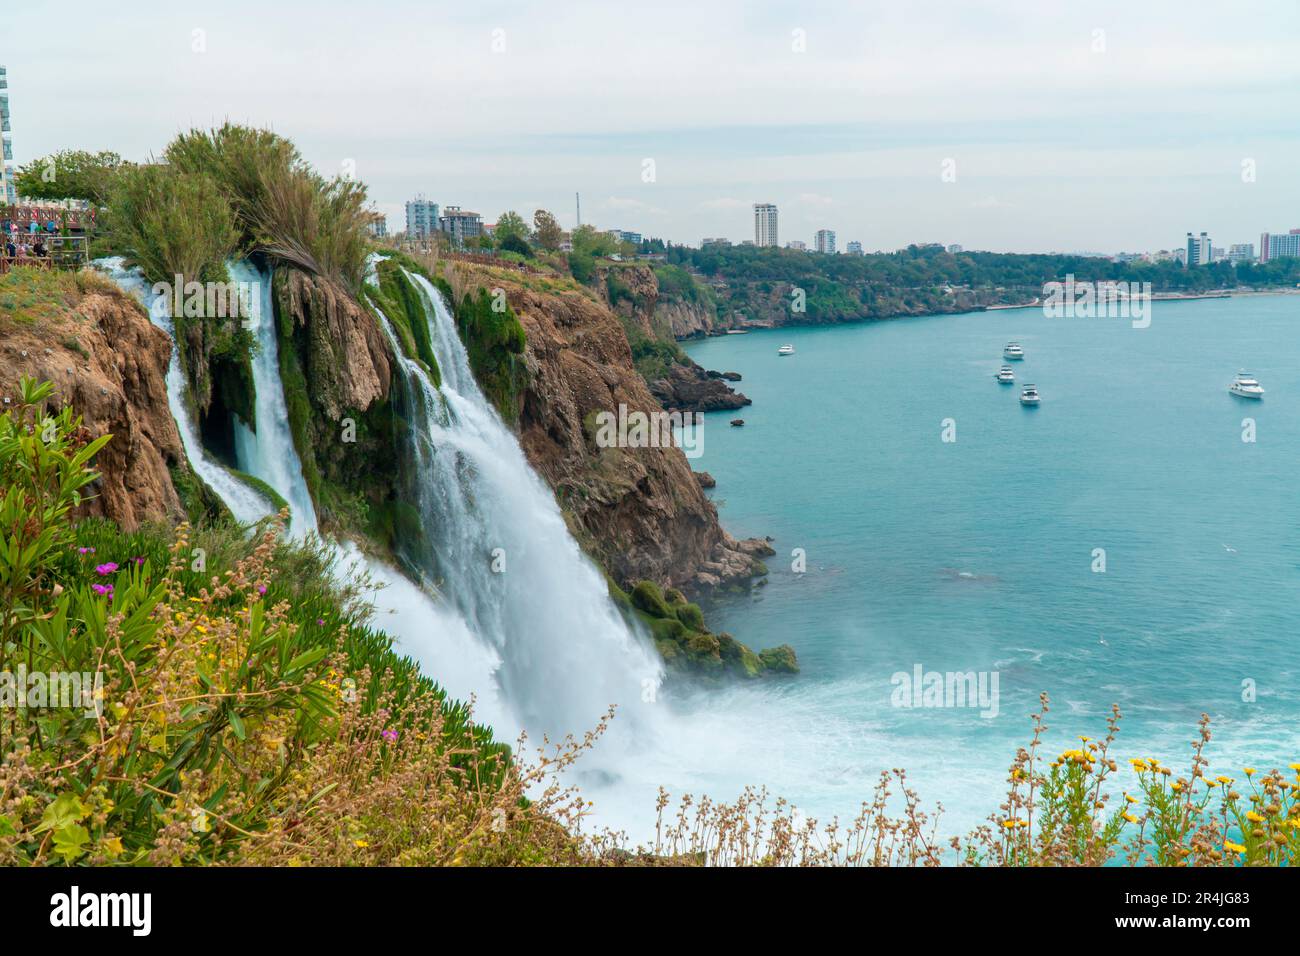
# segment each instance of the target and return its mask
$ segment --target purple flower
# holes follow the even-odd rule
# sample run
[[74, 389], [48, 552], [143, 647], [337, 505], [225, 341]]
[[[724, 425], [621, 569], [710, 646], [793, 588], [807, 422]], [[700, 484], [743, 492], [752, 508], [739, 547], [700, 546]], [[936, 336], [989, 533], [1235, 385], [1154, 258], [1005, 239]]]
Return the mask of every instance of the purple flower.
[[111, 562], [96, 566], [95, 571], [101, 576], [106, 576], [115, 572], [118, 570], [118, 564]]
[[82, 555], [91, 554], [95, 553], [95, 547], [78, 547], [78, 553]]
[[92, 590], [96, 593], [102, 596], [112, 596], [114, 588], [112, 584], [104, 585], [96, 583], [91, 585]]
[[261, 595], [265, 595], [267, 589], [265, 585], [259, 585], [257, 588], [257, 592]]
[[316, 622], [318, 626], [323, 626], [324, 622], [324, 620], [318, 617], [317, 622]]
[[145, 557], [141, 556], [130, 559], [135, 563], [141, 567], [145, 562]]
[[392, 729], [386, 729], [382, 732], [382, 736], [387, 740], [394, 743], [398, 737], [397, 731]]

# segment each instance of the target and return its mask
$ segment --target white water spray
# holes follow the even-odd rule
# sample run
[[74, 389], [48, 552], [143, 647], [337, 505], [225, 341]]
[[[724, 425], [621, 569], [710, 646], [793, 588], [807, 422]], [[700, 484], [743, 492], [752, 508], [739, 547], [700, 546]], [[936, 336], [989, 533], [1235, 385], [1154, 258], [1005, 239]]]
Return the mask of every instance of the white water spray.
[[420, 364], [406, 359], [401, 368], [408, 387], [412, 458], [418, 468], [418, 500], [425, 536], [425, 553], [416, 558], [434, 577], [441, 595], [460, 612], [470, 629], [499, 659], [494, 682], [521, 726], [535, 733], [578, 734], [592, 728], [611, 704], [621, 705], [616, 727], [624, 732], [637, 723], [643, 699], [653, 699], [663, 674], [657, 654], [630, 629], [609, 600], [604, 579], [571, 538], [552, 493], [529, 466], [517, 442], [478, 387], [451, 316], [438, 290], [421, 275], [407, 273], [420, 293], [442, 383], [436, 388]]
[[271, 276], [248, 260], [227, 263], [231, 280], [254, 292], [246, 301], [251, 314], [245, 318], [258, 339], [258, 350], [251, 363], [255, 392], [255, 421], [252, 429], [236, 418], [234, 422], [236, 460], [241, 470], [264, 481], [287, 501], [290, 507], [289, 537], [299, 539], [318, 532], [317, 516], [303, 473], [300, 459], [293, 444], [280, 371], [278, 333], [274, 311]]
[[233, 475], [204, 450], [195, 420], [185, 399], [186, 386], [167, 295], [154, 295], [152, 286], [146, 281], [139, 269], [126, 269], [122, 257], [111, 257], [93, 262], [96, 268], [109, 276], [121, 289], [139, 300], [146, 309], [153, 324], [164, 330], [171, 341], [171, 355], [166, 377], [168, 404], [179, 431], [183, 446], [191, 467], [213, 492], [221, 498], [237, 521], [244, 524], [253, 523], [273, 513], [273, 506], [264, 496]]

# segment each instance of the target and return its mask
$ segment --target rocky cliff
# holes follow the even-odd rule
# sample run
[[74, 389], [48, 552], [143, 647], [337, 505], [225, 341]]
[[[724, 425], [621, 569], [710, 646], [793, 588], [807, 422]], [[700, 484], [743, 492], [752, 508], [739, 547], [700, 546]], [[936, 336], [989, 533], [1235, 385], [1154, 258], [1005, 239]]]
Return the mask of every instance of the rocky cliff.
[[[165, 378], [172, 349], [166, 334], [152, 325], [142, 307], [106, 280], [89, 274], [50, 273], [32, 278], [23, 300], [0, 293], [0, 392], [12, 397], [22, 375], [56, 383], [55, 403], [72, 404], [92, 438], [111, 432], [114, 437], [95, 459], [101, 476], [88, 491], [95, 496], [84, 506], [87, 514], [108, 517], [130, 530], [150, 521], [179, 521], [186, 515], [172, 479], [185, 486], [190, 474], [177, 429], [168, 407]], [[25, 311], [22, 302], [34, 300], [38, 307]]]
[[702, 368], [681, 350], [675, 339], [714, 331], [713, 307], [704, 288], [682, 269], [668, 266], [662, 275], [649, 265], [606, 265], [597, 270], [595, 289], [624, 326], [637, 370], [643, 375], [654, 397], [669, 411], [698, 412], [735, 409], [751, 404], [750, 399], [731, 388], [725, 375]]
[[544, 289], [520, 274], [517, 278], [502, 270], [480, 270], [474, 280], [503, 290], [526, 332], [528, 383], [519, 398], [518, 419], [521, 442], [530, 462], [553, 487], [575, 534], [621, 584], [647, 579], [684, 588], [699, 589], [746, 581], [764, 570], [758, 558], [772, 552], [763, 540], [736, 541], [721, 528], [715, 507], [703, 493], [683, 451], [676, 447], [601, 447], [597, 442], [599, 414], [619, 415], [620, 405], [629, 413], [664, 413], [635, 367], [628, 337], [618, 315], [580, 288]]

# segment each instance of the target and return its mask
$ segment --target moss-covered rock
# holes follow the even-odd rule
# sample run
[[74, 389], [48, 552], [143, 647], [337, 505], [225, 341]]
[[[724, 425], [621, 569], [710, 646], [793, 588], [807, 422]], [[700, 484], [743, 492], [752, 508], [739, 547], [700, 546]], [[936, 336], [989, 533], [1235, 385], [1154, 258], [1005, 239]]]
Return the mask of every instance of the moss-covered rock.
[[794, 674], [799, 672], [797, 660], [794, 649], [788, 644], [784, 644], [777, 647], [765, 649], [760, 652], [759, 657], [766, 671], [775, 674]]
[[696, 604], [687, 602], [681, 592], [671, 588], [665, 593], [652, 581], [640, 581], [629, 595], [608, 579], [611, 596], [627, 617], [640, 621], [649, 632], [656, 648], [670, 670], [698, 677], [719, 678], [726, 676], [750, 679], [770, 674], [797, 673], [798, 669], [793, 649], [787, 645], [757, 653], [729, 634], [708, 632], [701, 608]]
[[693, 630], [704, 630], [704, 620], [702, 611], [698, 605], [689, 603], [675, 605], [674, 609], [677, 617], [685, 626]]
[[646, 580], [638, 583], [633, 590], [631, 599], [634, 606], [655, 618], [674, 618], [673, 610], [668, 606], [660, 589], [654, 582]]

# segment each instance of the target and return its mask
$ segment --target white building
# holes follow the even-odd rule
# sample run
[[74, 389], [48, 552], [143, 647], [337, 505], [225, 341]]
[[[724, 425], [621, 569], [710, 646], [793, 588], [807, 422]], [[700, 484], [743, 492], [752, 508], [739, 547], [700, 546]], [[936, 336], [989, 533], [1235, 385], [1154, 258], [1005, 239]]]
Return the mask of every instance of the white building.
[[820, 253], [833, 254], [836, 252], [836, 235], [833, 230], [821, 229], [816, 232], [815, 237], [815, 250]]
[[733, 245], [729, 239], [721, 237], [715, 238], [706, 238], [702, 239], [701, 244], [702, 248], [711, 246], [726, 247]]
[[0, 65], [0, 154], [0, 202], [12, 205], [17, 204], [17, 197], [12, 164], [13, 157], [10, 130], [10, 118], [8, 94], [7, 71], [5, 66]]
[[860, 241], [850, 241], [846, 247], [847, 254], [852, 255], [860, 256], [864, 254], [863, 247]]
[[963, 247], [959, 244], [954, 243], [947, 246], [946, 251], [950, 254], [956, 255], [963, 251]]
[[1186, 265], [1190, 267], [1210, 264], [1212, 257], [1212, 248], [1211, 241], [1206, 232], [1202, 231], [1198, 238], [1190, 232], [1187, 233], [1186, 252]]
[[423, 195], [418, 195], [414, 200], [406, 202], [406, 234], [409, 239], [427, 239], [438, 229], [439, 211], [439, 204], [428, 201]]
[[1265, 233], [1261, 234], [1259, 262], [1263, 263], [1280, 257], [1300, 257], [1300, 229], [1291, 229], [1287, 234], [1275, 234]]
[[778, 245], [778, 212], [775, 204], [765, 203], [755, 203], [754, 208], [755, 235], [754, 244], [761, 247], [774, 247]]
[[786, 243], [786, 248], [791, 250], [806, 251], [807, 247], [806, 243], [800, 240], [793, 240]]
[[1244, 244], [1234, 244], [1230, 245], [1227, 256], [1228, 260], [1233, 263], [1254, 261], [1254, 243], [1246, 243]]

